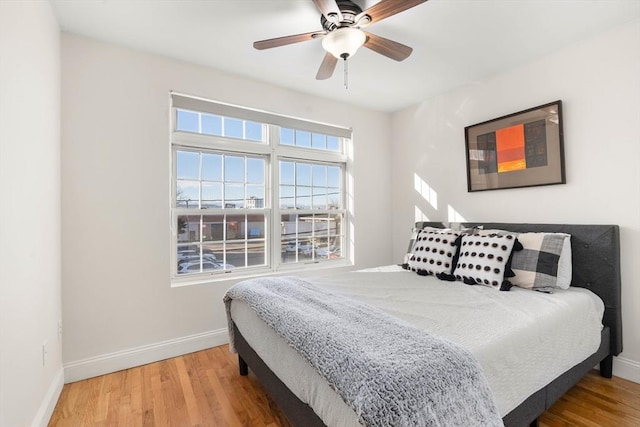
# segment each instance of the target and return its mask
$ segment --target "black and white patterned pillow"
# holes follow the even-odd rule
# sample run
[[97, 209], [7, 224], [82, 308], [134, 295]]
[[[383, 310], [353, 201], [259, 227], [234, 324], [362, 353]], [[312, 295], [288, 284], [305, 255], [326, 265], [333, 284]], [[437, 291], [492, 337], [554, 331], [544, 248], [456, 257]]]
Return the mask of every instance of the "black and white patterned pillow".
[[428, 275], [440, 273], [450, 273], [453, 266], [453, 259], [457, 249], [456, 243], [459, 233], [451, 230], [431, 231], [433, 230], [421, 230], [418, 234], [414, 245], [412, 253], [408, 261], [408, 269], [422, 275]]
[[570, 235], [563, 233], [538, 233], [530, 232], [518, 234], [518, 240], [523, 246], [523, 250], [514, 254], [512, 264], [515, 275], [511, 280], [512, 284], [527, 289], [542, 289], [547, 290], [556, 288], [568, 289], [571, 283], [572, 273]]
[[413, 249], [419, 233], [421, 232], [421, 229], [417, 228], [413, 228], [411, 236], [407, 250], [407, 252], [404, 258], [402, 266], [405, 269], [409, 269], [409, 265], [408, 263], [411, 256], [413, 252]]
[[508, 265], [516, 240], [515, 235], [463, 235], [460, 243], [459, 256], [453, 272], [455, 278], [468, 284], [481, 284], [497, 289], [503, 288], [503, 281], [512, 274]]

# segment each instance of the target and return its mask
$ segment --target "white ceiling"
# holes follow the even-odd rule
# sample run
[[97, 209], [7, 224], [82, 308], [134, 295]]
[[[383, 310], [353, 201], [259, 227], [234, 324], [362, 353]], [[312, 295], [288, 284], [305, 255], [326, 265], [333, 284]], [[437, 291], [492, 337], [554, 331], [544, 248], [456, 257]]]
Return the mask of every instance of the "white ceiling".
[[[260, 51], [252, 48], [254, 41], [321, 29], [319, 12], [311, 0], [50, 0], [63, 31], [82, 35], [226, 71], [253, 79], [382, 111], [395, 111], [465, 84], [513, 67], [624, 23], [640, 17], [640, 0], [432, 0], [370, 26], [367, 31], [413, 47], [413, 54], [403, 62], [396, 62], [362, 47], [349, 62], [349, 88], [344, 88], [341, 62], [330, 80], [316, 81], [315, 76], [324, 55], [320, 40], [316, 40]], [[354, 0], [365, 9], [378, 0]]]

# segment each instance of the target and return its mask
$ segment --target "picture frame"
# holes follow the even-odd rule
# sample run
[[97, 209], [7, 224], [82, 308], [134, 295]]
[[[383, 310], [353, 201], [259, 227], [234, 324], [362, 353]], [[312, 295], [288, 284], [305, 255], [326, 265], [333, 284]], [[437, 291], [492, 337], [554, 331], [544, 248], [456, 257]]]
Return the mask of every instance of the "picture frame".
[[564, 156], [562, 100], [549, 103], [469, 126], [465, 127], [465, 140], [468, 192], [559, 184], [566, 184]]

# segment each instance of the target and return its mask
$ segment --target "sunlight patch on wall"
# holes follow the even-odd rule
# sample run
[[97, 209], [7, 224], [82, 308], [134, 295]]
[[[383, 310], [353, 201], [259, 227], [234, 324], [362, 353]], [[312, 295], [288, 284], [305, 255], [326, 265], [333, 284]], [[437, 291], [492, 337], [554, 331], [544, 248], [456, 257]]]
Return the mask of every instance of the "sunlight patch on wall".
[[438, 201], [438, 197], [437, 192], [426, 183], [418, 174], [414, 174], [414, 187], [417, 192], [433, 207], [433, 209], [437, 211]]
[[448, 221], [449, 223], [453, 223], [468, 222], [466, 218], [463, 216], [450, 205], [448, 205]]
[[418, 206], [415, 206], [414, 222], [426, 221], [430, 221], [428, 217], [422, 211]]

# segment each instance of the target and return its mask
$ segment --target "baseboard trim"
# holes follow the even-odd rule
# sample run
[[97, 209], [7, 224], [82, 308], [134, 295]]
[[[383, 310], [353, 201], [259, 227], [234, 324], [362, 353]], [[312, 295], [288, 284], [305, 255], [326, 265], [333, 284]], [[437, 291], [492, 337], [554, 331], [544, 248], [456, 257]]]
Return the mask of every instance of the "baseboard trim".
[[125, 350], [64, 364], [64, 383], [69, 383], [146, 364], [221, 345], [228, 343], [228, 332], [226, 328], [187, 336]]
[[640, 362], [629, 359], [622, 357], [614, 357], [613, 364], [613, 375], [619, 377], [638, 383], [640, 383]]
[[46, 427], [50, 420], [63, 388], [64, 382], [64, 371], [63, 367], [60, 367], [53, 379], [35, 416], [31, 425], [33, 427]]
[[[228, 343], [228, 333], [226, 328], [143, 346], [64, 364], [63, 370], [56, 376], [32, 426], [47, 425], [38, 422], [39, 418], [48, 421], [47, 413], [50, 418], [62, 388], [62, 383], [69, 383], [158, 361], [221, 345]], [[640, 362], [622, 357], [614, 357], [613, 366], [613, 375], [635, 382], [640, 384]], [[64, 380], [62, 382], [62, 371]]]

